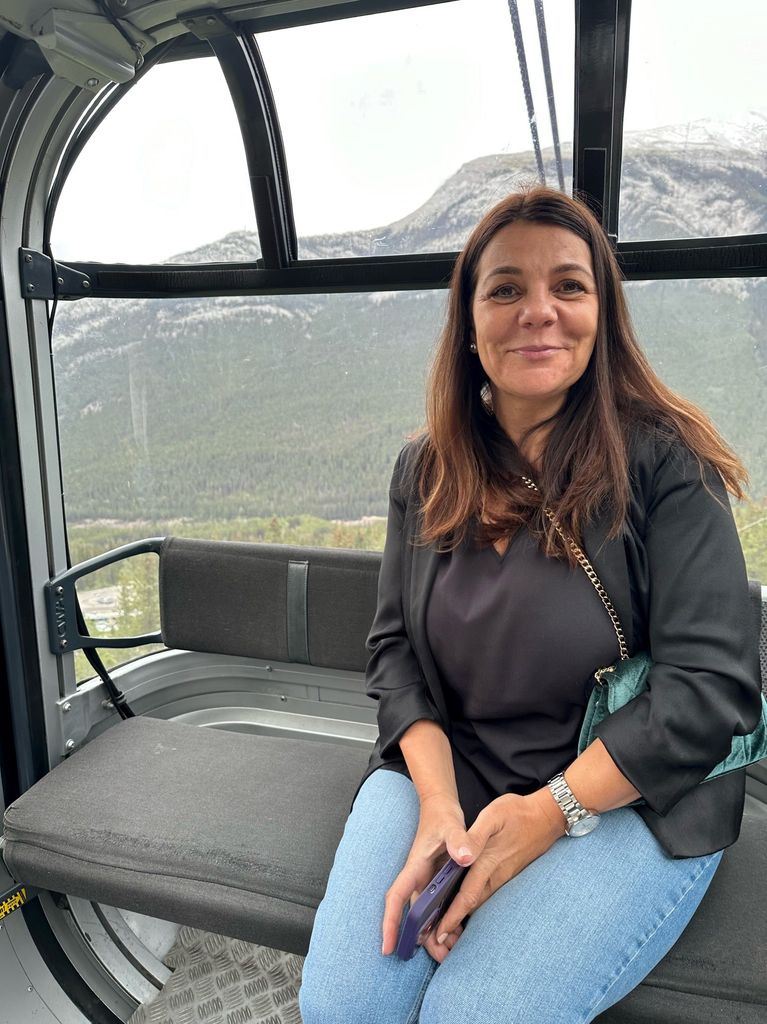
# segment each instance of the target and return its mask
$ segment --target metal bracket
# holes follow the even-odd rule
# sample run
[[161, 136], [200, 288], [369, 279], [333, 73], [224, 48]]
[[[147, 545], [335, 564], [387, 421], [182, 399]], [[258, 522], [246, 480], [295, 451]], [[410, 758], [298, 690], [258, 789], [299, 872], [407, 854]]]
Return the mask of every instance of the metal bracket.
[[22, 297], [30, 299], [54, 299], [54, 293], [52, 267], [52, 260], [47, 256], [34, 250], [21, 247], [19, 251], [19, 260]]
[[58, 715], [60, 754], [61, 758], [67, 758], [82, 745], [94, 728], [112, 717], [116, 712], [106, 687], [97, 675], [77, 687], [75, 691], [55, 701]]
[[91, 280], [89, 276], [65, 264], [53, 262], [50, 257], [33, 249], [22, 247], [19, 250], [21, 289], [22, 298], [48, 300], [56, 298], [76, 299], [88, 295], [91, 287]]
[[[109, 82], [123, 83], [134, 78], [136, 57], [118, 29], [101, 13], [96, 14], [52, 8], [29, 27], [29, 34], [41, 48], [54, 73], [93, 92], [97, 91]], [[151, 37], [136, 32], [130, 23], [125, 23], [125, 29], [132, 37], [137, 36], [136, 45], [146, 50], [151, 43]]]
[[91, 280], [89, 276], [76, 269], [65, 264], [55, 262], [55, 279], [54, 286], [57, 298], [75, 299], [87, 296], [91, 287]]
[[187, 13], [177, 19], [200, 40], [207, 40], [213, 37], [232, 34], [236, 32], [236, 28], [218, 9], [208, 8]]
[[78, 691], [55, 702], [59, 713], [62, 747], [61, 756], [66, 757], [70, 754], [83, 742], [93, 724], [91, 717], [91, 702], [87, 699], [86, 694]]

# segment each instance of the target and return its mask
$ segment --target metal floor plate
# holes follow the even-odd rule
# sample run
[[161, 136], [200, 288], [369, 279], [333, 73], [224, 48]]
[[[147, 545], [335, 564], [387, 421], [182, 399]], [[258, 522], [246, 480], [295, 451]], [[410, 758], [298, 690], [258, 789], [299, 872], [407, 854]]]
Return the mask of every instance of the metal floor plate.
[[143, 1005], [130, 1017], [128, 1024], [302, 1024], [297, 999], [304, 957], [186, 927], [181, 927], [174, 945], [163, 961], [173, 972], [163, 989], [154, 999]]

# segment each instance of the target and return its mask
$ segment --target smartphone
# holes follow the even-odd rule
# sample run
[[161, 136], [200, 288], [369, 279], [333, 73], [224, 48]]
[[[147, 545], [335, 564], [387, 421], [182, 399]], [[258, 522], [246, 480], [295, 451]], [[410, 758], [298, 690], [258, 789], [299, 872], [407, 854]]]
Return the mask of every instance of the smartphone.
[[408, 960], [413, 956], [419, 943], [424, 939], [439, 920], [458, 888], [467, 868], [459, 865], [452, 859], [447, 860], [410, 907], [402, 927], [396, 951], [397, 956], [401, 959]]

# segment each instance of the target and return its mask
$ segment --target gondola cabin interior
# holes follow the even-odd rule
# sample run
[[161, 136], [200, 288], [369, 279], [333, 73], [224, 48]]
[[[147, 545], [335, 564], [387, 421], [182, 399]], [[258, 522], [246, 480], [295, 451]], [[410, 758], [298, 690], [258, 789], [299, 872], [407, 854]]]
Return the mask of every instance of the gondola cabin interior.
[[[0, 872], [0, 1024], [103, 1024], [156, 1022], [299, 1024], [296, 994], [314, 915], [351, 802], [376, 734], [374, 703], [364, 695], [365, 639], [374, 613], [390, 470], [404, 439], [423, 423], [424, 377], [443, 316], [448, 275], [471, 228], [495, 200], [536, 180], [586, 199], [615, 244], [640, 341], [663, 380], [706, 410], [749, 468], [750, 496], [733, 508], [752, 586], [752, 611], [767, 677], [767, 391], [767, 93], [764, 66], [767, 6], [749, 0], [430, 0], [0, 0], [0, 801], [5, 811]], [[748, 768], [745, 821], [689, 931], [642, 985], [603, 1017], [616, 1024], [756, 1023], [767, 1018], [767, 765]]]

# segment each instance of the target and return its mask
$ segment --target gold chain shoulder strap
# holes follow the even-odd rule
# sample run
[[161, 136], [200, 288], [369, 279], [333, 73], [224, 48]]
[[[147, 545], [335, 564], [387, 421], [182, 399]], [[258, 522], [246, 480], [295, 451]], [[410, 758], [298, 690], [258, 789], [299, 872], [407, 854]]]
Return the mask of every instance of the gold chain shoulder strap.
[[[572, 537], [565, 533], [557, 521], [550, 507], [544, 506], [543, 511], [559, 535], [570, 548], [592, 584], [601, 600], [610, 618], [617, 637], [621, 661], [629, 658], [628, 649], [619, 618], [599, 577], [585, 554]], [[525, 476], [521, 476], [523, 483], [530, 489], [539, 493], [539, 490], [533, 481]]]

